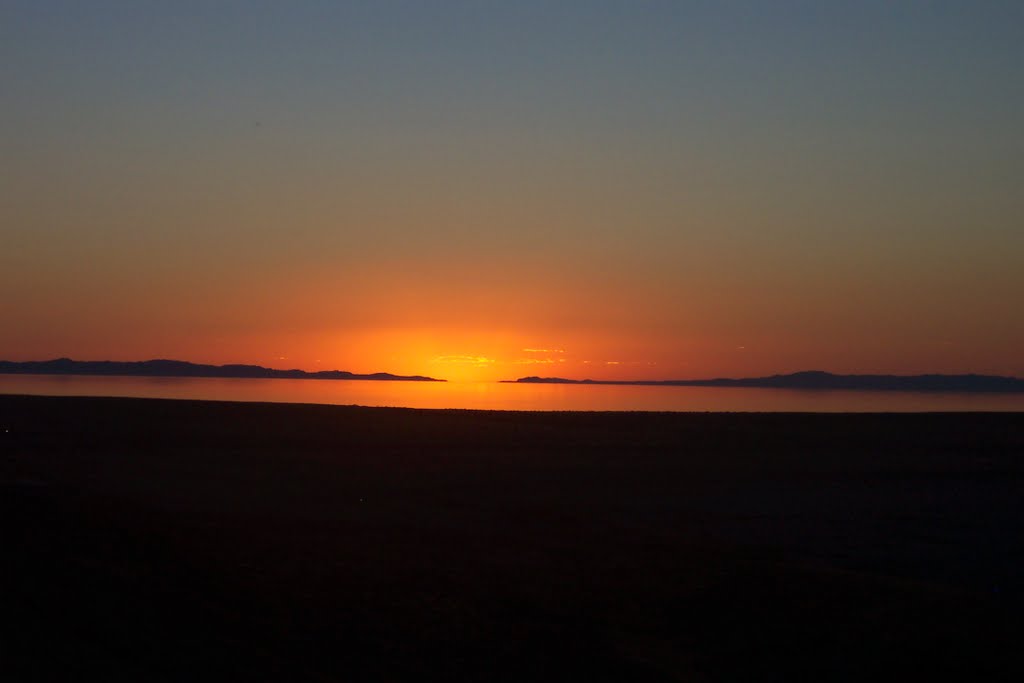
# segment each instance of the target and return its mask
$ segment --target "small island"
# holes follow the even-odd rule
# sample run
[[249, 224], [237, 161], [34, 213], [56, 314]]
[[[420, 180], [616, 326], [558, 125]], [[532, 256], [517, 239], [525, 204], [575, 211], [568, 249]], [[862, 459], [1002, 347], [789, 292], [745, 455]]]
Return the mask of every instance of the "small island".
[[724, 387], [826, 390], [999, 393], [1024, 393], [1024, 379], [1001, 376], [970, 374], [947, 375], [941, 374], [931, 374], [907, 376], [897, 375], [842, 375], [821, 371], [805, 371], [789, 374], [750, 378], [730, 378], [663, 380], [578, 380], [555, 377], [539, 377], [535, 376], [503, 381], [507, 383], [546, 384], [622, 385]]
[[76, 361], [66, 357], [54, 360], [17, 362], [11, 361], [0, 361], [0, 374], [73, 375], [159, 377], [228, 378], [287, 379], [346, 380], [442, 382], [446, 380], [417, 375], [405, 376], [382, 372], [367, 374], [359, 374], [346, 371], [334, 370], [311, 372], [295, 369], [282, 370], [242, 364], [212, 365], [198, 364], [185, 361], [160, 359], [134, 362], [106, 361]]

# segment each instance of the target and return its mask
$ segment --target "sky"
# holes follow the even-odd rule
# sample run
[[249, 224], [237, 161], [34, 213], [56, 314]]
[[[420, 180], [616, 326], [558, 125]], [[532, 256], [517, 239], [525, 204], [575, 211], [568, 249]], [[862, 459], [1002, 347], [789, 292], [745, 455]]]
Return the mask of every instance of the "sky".
[[810, 369], [870, 373], [966, 372], [1024, 374], [1024, 2], [759, 2], [609, 1], [144, 2], [3, 1], [0, 11], [0, 359], [149, 359], [411, 374], [480, 381], [535, 375], [604, 379], [659, 379], [759, 375]]

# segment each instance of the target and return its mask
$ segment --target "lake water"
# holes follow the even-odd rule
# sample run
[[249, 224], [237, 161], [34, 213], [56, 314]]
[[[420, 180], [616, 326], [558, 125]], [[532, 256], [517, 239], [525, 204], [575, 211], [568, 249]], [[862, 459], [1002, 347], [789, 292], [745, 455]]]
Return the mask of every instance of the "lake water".
[[506, 410], [643, 411], [816, 412], [1024, 411], [1024, 395], [945, 393], [793, 390], [738, 388], [601, 385], [571, 385], [300, 380], [272, 379], [166, 378], [18, 375], [0, 375], [0, 394], [133, 397], [410, 407]]

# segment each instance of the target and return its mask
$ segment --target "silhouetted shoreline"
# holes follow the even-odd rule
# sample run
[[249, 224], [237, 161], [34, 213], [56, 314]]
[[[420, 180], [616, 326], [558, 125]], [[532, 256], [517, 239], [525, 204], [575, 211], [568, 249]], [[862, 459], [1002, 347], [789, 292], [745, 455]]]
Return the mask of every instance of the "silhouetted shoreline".
[[789, 374], [754, 378], [731, 378], [664, 380], [578, 380], [555, 377], [526, 377], [515, 380], [504, 380], [508, 383], [607, 385], [685, 386], [834, 390], [994, 393], [1024, 393], [1024, 379], [1000, 376], [970, 374], [954, 375], [932, 374], [908, 376], [892, 375], [839, 375], [821, 371], [806, 371]]
[[0, 537], [4, 538], [2, 679], [9, 681], [92, 679], [108, 681], [571, 681], [1020, 680], [1024, 673], [1024, 516], [1024, 421], [1019, 414], [724, 414], [499, 412], [104, 398], [0, 396]]
[[192, 363], [185, 361], [160, 359], [134, 362], [106, 361], [77, 361], [65, 358], [53, 360], [17, 362], [0, 360], [0, 374], [82, 375], [101, 376], [237, 378], [391, 381], [442, 382], [446, 380], [422, 376], [402, 376], [383, 372], [368, 374], [360, 374], [336, 370], [309, 372], [296, 369], [280, 370], [255, 365], [231, 364], [218, 366]]

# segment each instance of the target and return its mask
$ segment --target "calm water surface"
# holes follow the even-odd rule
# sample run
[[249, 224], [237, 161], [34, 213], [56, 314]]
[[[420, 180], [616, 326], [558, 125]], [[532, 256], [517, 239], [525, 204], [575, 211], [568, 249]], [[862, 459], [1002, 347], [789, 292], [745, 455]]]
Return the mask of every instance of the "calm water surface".
[[134, 397], [411, 407], [513, 410], [803, 412], [1024, 411], [1024, 395], [896, 392], [790, 390], [739, 388], [592, 385], [565, 385], [303, 380], [271, 379], [167, 378], [17, 375], [0, 375], [0, 393], [11, 394]]

